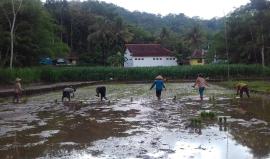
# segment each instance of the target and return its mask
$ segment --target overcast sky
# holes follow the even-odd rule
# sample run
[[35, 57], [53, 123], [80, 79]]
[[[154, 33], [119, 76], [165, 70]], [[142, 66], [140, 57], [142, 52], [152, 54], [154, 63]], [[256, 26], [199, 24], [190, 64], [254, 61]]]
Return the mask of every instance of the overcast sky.
[[134, 10], [164, 15], [166, 15], [170, 13], [183, 13], [189, 17], [198, 16], [205, 19], [209, 19], [215, 17], [221, 17], [230, 12], [239, 6], [247, 4], [251, 0], [101, 0], [103, 1], [116, 4], [117, 5], [127, 9], [131, 11], [136, 11]]

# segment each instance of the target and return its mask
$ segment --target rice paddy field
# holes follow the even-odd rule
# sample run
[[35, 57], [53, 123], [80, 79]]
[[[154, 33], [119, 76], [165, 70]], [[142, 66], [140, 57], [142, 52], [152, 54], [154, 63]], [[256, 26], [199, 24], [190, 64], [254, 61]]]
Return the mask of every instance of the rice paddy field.
[[71, 102], [60, 102], [61, 96], [61, 90], [44, 94], [25, 97], [21, 104], [12, 104], [10, 98], [0, 102], [0, 158], [18, 158], [22, 159], [39, 158], [71, 159], [76, 158], [86, 159], [91, 158], [107, 158], [111, 159], [140, 158], [146, 159], [167, 158], [175, 159], [184, 158], [206, 159], [211, 158], [219, 159], [236, 158], [260, 158], [265, 159], [270, 158], [270, 100], [267, 96], [251, 94], [251, 98], [240, 99], [234, 95], [236, 93], [231, 90], [212, 84], [206, 89], [204, 101], [200, 101], [197, 90], [192, 88], [193, 83], [166, 83], [167, 90], [163, 91], [161, 101], [156, 100], [155, 91], [149, 91], [150, 84], [106, 84], [108, 101], [100, 101], [95, 95], [95, 86], [79, 88]]

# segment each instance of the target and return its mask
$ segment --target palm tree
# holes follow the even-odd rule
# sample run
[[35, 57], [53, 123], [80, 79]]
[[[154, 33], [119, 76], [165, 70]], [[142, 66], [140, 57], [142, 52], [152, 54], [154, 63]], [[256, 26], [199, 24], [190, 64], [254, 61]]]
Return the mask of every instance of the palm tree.
[[102, 61], [103, 65], [105, 65], [110, 52], [116, 53], [120, 50], [122, 52], [124, 48], [124, 44], [132, 40], [133, 34], [131, 34], [125, 26], [120, 18], [116, 19], [116, 21], [111, 21], [102, 17], [97, 17], [97, 22], [90, 26], [89, 27], [90, 34], [88, 36], [88, 41], [93, 52], [94, 51], [98, 51], [102, 53]]
[[113, 34], [111, 30], [111, 22], [102, 17], [98, 17], [97, 20], [97, 22], [92, 25], [88, 28], [90, 33], [89, 34], [87, 38], [87, 39], [89, 43], [90, 50], [96, 52], [96, 51], [99, 52], [100, 51], [102, 55], [102, 61], [103, 65], [105, 65], [106, 59], [106, 54], [113, 40], [112, 41]]
[[196, 49], [200, 49], [201, 46], [204, 40], [204, 36], [203, 33], [200, 28], [199, 25], [194, 25], [187, 33], [185, 36], [185, 39], [187, 43], [192, 50]]
[[170, 34], [169, 30], [167, 28], [163, 27], [160, 33], [160, 39], [163, 43], [163, 39], [164, 41], [165, 39], [169, 38]]

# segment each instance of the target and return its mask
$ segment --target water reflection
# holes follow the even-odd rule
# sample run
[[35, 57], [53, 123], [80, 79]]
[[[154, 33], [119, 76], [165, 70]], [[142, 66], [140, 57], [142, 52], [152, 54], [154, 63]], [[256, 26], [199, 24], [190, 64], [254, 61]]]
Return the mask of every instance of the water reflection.
[[[214, 85], [206, 91], [206, 100], [201, 102], [195, 90], [191, 89], [191, 82], [182, 84], [167, 84], [168, 91], [164, 92], [162, 101], [157, 101], [154, 92], [149, 91], [149, 86], [142, 84], [131, 84], [107, 85], [109, 102], [99, 102], [95, 95], [95, 90], [94, 86], [78, 89], [75, 99], [69, 103], [57, 102], [61, 97], [61, 92], [54, 92], [43, 95], [29, 97], [26, 103], [14, 105], [6, 101], [0, 104], [0, 141], [0, 158], [126, 158], [218, 158], [222, 159], [233, 158], [269, 158], [270, 148], [270, 129], [269, 125], [270, 119], [270, 101], [267, 97], [254, 95], [249, 99], [236, 99], [231, 91]], [[190, 125], [190, 119], [200, 117], [200, 112], [210, 110], [222, 117], [226, 116], [226, 122], [219, 122], [218, 118], [212, 121], [202, 121], [200, 125], [194, 127]]]

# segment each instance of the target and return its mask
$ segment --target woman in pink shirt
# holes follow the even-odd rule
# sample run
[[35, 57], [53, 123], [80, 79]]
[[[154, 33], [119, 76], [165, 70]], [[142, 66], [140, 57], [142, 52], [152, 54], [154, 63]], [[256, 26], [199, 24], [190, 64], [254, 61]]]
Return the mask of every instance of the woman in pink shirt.
[[198, 74], [198, 76], [193, 86], [193, 87], [198, 86], [199, 89], [200, 99], [203, 100], [203, 94], [206, 86], [209, 86], [206, 81], [203, 77], [202, 74]]

